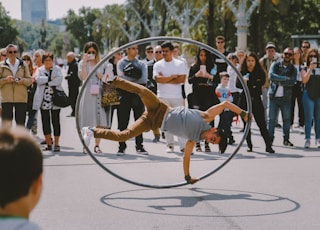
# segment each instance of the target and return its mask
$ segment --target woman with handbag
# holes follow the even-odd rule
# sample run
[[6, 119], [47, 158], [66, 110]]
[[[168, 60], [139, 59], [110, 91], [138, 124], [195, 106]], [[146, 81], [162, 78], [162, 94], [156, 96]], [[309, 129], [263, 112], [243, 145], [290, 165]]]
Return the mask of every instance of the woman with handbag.
[[[92, 126], [107, 127], [107, 116], [105, 110], [101, 105], [102, 93], [101, 95], [102, 80], [105, 75], [106, 69], [106, 64], [104, 63], [95, 73], [90, 79], [87, 79], [88, 75], [99, 62], [100, 60], [100, 54], [98, 46], [95, 42], [89, 41], [84, 46], [83, 53], [83, 57], [78, 66], [79, 76], [82, 80], [86, 80], [88, 81], [79, 103], [79, 109], [80, 113], [78, 114], [79, 122], [81, 127]], [[96, 138], [95, 141], [94, 152], [97, 153], [102, 153], [102, 152], [99, 146], [100, 144], [100, 138]], [[86, 153], [84, 148], [83, 153]]]
[[43, 131], [47, 145], [48, 146], [42, 150], [52, 150], [52, 145], [51, 134], [52, 132], [51, 125], [52, 123], [54, 138], [54, 152], [60, 152], [60, 147], [59, 142], [61, 130], [60, 123], [60, 115], [61, 107], [57, 106], [53, 104], [53, 94], [54, 88], [59, 90], [63, 90], [61, 85], [63, 78], [62, 73], [60, 67], [54, 65], [54, 58], [52, 52], [47, 52], [42, 55], [42, 59], [43, 65], [36, 70], [35, 75], [35, 79], [37, 83], [37, 87], [35, 93], [33, 104], [33, 110], [39, 110], [40, 108], [41, 113], [42, 125]]

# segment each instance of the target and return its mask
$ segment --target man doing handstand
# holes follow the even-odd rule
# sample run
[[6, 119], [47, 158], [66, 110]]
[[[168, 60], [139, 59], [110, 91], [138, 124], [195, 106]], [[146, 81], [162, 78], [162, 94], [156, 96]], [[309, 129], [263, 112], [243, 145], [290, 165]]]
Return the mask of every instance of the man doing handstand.
[[235, 113], [240, 115], [246, 122], [249, 114], [230, 102], [226, 101], [211, 107], [207, 111], [202, 111], [194, 109], [190, 109], [183, 107], [178, 107], [172, 108], [160, 99], [153, 93], [145, 87], [122, 79], [116, 76], [110, 83], [112, 85], [123, 90], [139, 95], [147, 110], [133, 124], [123, 131], [116, 131], [108, 129], [93, 127], [86, 127], [82, 128], [83, 136], [86, 145], [89, 145], [91, 137], [100, 138], [116, 141], [125, 141], [142, 133], [159, 128], [174, 135], [183, 137], [187, 139], [184, 151], [183, 164], [185, 179], [188, 183], [192, 184], [198, 181], [200, 179], [191, 178], [189, 170], [190, 162], [190, 157], [195, 143], [201, 140], [205, 140], [210, 143], [215, 144], [219, 144], [219, 150], [223, 154], [227, 146], [227, 138], [223, 130], [221, 129], [212, 128], [209, 124], [214, 118], [226, 109], [228, 109]]

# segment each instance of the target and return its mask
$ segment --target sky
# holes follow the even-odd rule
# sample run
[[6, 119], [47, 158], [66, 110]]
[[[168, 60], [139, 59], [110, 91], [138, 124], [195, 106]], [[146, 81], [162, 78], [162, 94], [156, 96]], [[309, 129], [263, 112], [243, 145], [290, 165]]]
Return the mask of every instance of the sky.
[[[48, 0], [48, 20], [52, 20], [66, 16], [69, 9], [73, 9], [76, 13], [78, 13], [78, 9], [82, 7], [83, 6], [94, 8], [104, 8], [105, 5], [114, 4], [121, 4], [125, 3], [125, 0]], [[9, 11], [9, 16], [14, 19], [18, 19], [21, 20], [21, 0], [0, 0], [0, 1], [6, 10], [7, 11]]]

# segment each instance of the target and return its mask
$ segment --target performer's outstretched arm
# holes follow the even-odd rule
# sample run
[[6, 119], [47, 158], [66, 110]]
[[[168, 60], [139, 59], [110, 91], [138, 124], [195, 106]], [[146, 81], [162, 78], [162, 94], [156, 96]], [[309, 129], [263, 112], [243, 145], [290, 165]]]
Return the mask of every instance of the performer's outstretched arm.
[[190, 157], [192, 153], [195, 142], [187, 139], [184, 151], [183, 162], [183, 166], [185, 178], [186, 181], [191, 184], [195, 183], [200, 179], [197, 179], [191, 178], [189, 170], [190, 166]]
[[215, 117], [216, 116], [220, 114], [225, 110], [223, 109], [228, 109], [235, 113], [239, 115], [243, 118], [245, 122], [248, 120], [248, 113], [236, 105], [231, 102], [227, 101], [225, 101], [211, 107], [207, 110], [201, 113], [202, 118], [207, 122], [211, 122]]

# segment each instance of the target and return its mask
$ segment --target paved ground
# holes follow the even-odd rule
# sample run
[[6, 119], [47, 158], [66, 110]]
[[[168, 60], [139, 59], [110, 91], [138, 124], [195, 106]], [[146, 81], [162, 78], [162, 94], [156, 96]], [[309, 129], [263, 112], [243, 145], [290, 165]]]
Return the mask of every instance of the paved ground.
[[[283, 147], [281, 130], [277, 129], [274, 145], [276, 153], [272, 155], [265, 153], [265, 145], [254, 122], [252, 128], [254, 148], [252, 153], [246, 153], [246, 143], [240, 149], [236, 156], [220, 171], [194, 185], [187, 185], [182, 187], [166, 189], [152, 189], [129, 184], [111, 175], [96, 164], [90, 156], [82, 154], [82, 145], [76, 130], [75, 119], [66, 116], [71, 112], [70, 108], [62, 109], [62, 130], [61, 141], [62, 151], [58, 154], [44, 152], [44, 187], [41, 199], [31, 216], [31, 220], [36, 222], [46, 230], [57, 230], [66, 229], [70, 230], [131, 229], [181, 230], [238, 229], [252, 230], [289, 229], [319, 229], [318, 211], [320, 204], [320, 182], [319, 178], [320, 152], [314, 145], [308, 150], [303, 149], [304, 137], [295, 129], [290, 138], [296, 147]], [[165, 150], [164, 140], [156, 144], [152, 143], [153, 134], [149, 132], [144, 135], [146, 149], [150, 151], [150, 156], [142, 156], [135, 153], [133, 140], [127, 141], [128, 147], [126, 156], [120, 157], [116, 156], [117, 144], [103, 139], [101, 147], [104, 153], [95, 157], [103, 166], [122, 177], [145, 184], [165, 185], [183, 182], [183, 175], [181, 158], [182, 154], [178, 152], [167, 154]], [[234, 150], [235, 146], [228, 148], [226, 155], [216, 154], [216, 147], [212, 146], [212, 153], [196, 153], [192, 156], [191, 171], [193, 176], [200, 176], [220, 166]], [[242, 139], [241, 125], [234, 125], [233, 129], [237, 143]], [[112, 124], [116, 128], [116, 121]]]

